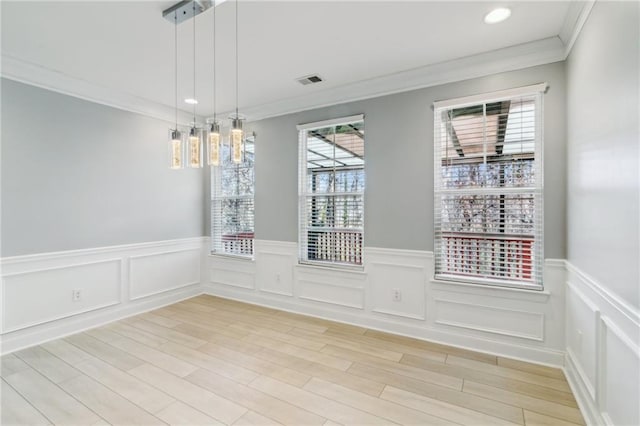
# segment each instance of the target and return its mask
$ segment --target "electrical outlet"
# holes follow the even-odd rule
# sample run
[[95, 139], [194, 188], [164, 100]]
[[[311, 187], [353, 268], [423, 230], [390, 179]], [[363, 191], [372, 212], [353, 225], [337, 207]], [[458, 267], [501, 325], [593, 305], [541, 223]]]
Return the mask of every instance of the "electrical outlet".
[[396, 288], [392, 289], [392, 295], [393, 301], [398, 302], [400, 302], [402, 297], [402, 295], [400, 289]]
[[276, 275], [276, 282], [279, 283], [281, 282], [281, 277], [279, 273], [277, 274]]
[[73, 302], [77, 302], [81, 300], [82, 294], [82, 290], [80, 289], [73, 289], [72, 292], [72, 300]]

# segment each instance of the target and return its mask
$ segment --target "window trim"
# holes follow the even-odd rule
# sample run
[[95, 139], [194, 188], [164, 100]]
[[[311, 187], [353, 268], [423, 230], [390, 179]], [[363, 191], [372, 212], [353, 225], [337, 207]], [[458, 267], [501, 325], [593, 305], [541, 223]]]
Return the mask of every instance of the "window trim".
[[296, 126], [298, 132], [305, 130], [310, 130], [332, 126], [350, 124], [356, 122], [364, 121], [364, 113], [340, 118], [319, 121], [300, 124]]
[[[442, 167], [441, 163], [439, 142], [438, 115], [441, 111], [470, 106], [480, 105], [522, 97], [535, 96], [536, 100], [535, 118], [536, 122], [536, 133], [534, 141], [534, 159], [539, 172], [536, 176], [536, 181], [532, 194], [539, 194], [539, 203], [534, 208], [540, 212], [539, 222], [539, 248], [540, 258], [537, 263], [532, 265], [532, 271], [539, 269], [540, 283], [527, 284], [516, 281], [494, 279], [476, 276], [451, 275], [443, 274], [438, 275], [435, 266], [431, 281], [446, 284], [468, 285], [487, 288], [505, 288], [528, 291], [539, 292], [545, 291], [544, 280], [544, 150], [544, 94], [548, 88], [547, 82], [531, 85], [433, 102], [433, 111], [434, 127], [433, 131], [434, 167], [434, 233], [433, 237], [434, 247], [434, 264], [438, 259], [438, 228], [442, 225], [437, 220], [438, 214], [441, 204], [438, 198], [443, 190], [442, 186], [437, 186], [441, 179], [439, 175]], [[502, 188], [508, 193], [513, 190], [509, 188]], [[496, 188], [494, 192], [500, 189]]]
[[[365, 246], [365, 241], [364, 222], [366, 214], [364, 207], [366, 184], [364, 189], [358, 195], [362, 196], [363, 208], [363, 221], [361, 255], [360, 253], [361, 264], [356, 264], [341, 262], [333, 262], [302, 259], [303, 246], [302, 242], [308, 240], [302, 236], [303, 227], [302, 218], [302, 197], [308, 196], [306, 189], [306, 179], [308, 172], [306, 165], [306, 161], [302, 161], [306, 156], [307, 143], [302, 144], [302, 132], [328, 127], [348, 124], [360, 122], [364, 122], [364, 113], [344, 117], [312, 122], [303, 123], [296, 126], [298, 134], [298, 245], [298, 266], [303, 266], [347, 272], [360, 273], [364, 272]], [[366, 161], [362, 168], [365, 174], [365, 183], [366, 181]], [[309, 246], [305, 244], [305, 250]], [[303, 228], [307, 230], [308, 226]]]
[[438, 109], [448, 109], [454, 107], [459, 108], [480, 103], [489, 103], [510, 98], [518, 97], [540, 93], [545, 93], [549, 86], [546, 82], [532, 85], [496, 91], [449, 99], [437, 101], [434, 101], [432, 107], [434, 111]]

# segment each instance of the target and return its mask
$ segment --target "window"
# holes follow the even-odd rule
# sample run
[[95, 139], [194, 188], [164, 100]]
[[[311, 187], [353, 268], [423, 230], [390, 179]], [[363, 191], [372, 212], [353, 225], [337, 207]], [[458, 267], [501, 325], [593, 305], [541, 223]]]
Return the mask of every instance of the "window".
[[340, 119], [298, 126], [300, 151], [299, 158], [299, 258], [301, 262], [329, 265], [357, 266], [362, 265], [363, 232], [364, 228], [364, 190], [365, 186], [364, 155], [364, 126], [363, 115]]
[[221, 144], [220, 153], [221, 157], [219, 166], [212, 167], [211, 177], [212, 199], [211, 213], [212, 253], [252, 257], [254, 252], [254, 136], [251, 135], [245, 139], [243, 160], [238, 164], [234, 163], [231, 158], [230, 148], [229, 144]]
[[435, 225], [434, 229], [435, 277], [439, 279], [538, 289], [542, 289], [542, 201], [543, 178], [542, 169], [542, 95], [544, 84], [482, 96], [435, 103], [434, 143], [435, 147]]

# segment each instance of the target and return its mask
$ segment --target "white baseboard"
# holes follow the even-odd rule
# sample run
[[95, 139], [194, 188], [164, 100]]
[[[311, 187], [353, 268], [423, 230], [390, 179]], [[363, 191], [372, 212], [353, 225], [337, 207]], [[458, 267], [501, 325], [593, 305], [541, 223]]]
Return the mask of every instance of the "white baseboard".
[[[178, 301], [201, 293], [201, 268], [204, 238], [185, 239], [31, 255], [6, 258], [1, 259], [2, 275], [0, 310], [0, 353], [4, 354], [41, 343]], [[81, 290], [80, 300], [72, 300], [73, 290]]]

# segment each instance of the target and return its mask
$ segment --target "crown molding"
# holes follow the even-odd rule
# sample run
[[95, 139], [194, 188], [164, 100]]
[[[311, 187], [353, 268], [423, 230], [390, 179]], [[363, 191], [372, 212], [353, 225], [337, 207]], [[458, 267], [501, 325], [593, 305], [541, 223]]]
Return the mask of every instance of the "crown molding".
[[566, 59], [572, 50], [573, 46], [589, 16], [592, 9], [595, 4], [596, 0], [575, 0], [571, 2], [561, 30], [559, 36], [565, 46], [564, 59]]
[[[2, 54], [0, 75], [4, 78], [96, 103], [139, 114], [171, 123], [175, 123], [175, 108], [136, 96], [112, 88], [106, 87], [81, 79], [4, 54]], [[189, 126], [193, 121], [193, 115], [179, 110], [178, 115], [178, 125]], [[197, 117], [198, 121], [204, 123], [204, 117]]]
[[331, 88], [308, 95], [284, 99], [254, 107], [242, 108], [244, 115], [251, 121], [312, 109], [397, 93], [495, 74], [564, 60], [564, 45], [558, 36], [544, 39], [444, 62]]
[[[328, 88], [310, 95], [287, 98], [256, 106], [243, 108], [243, 113], [249, 122], [270, 117], [392, 94], [505, 72], [565, 60], [565, 46], [558, 36], [544, 39], [453, 60], [430, 65], [357, 82]], [[93, 102], [140, 114], [172, 123], [174, 119], [174, 109], [168, 106], [100, 85], [6, 55], [2, 55], [2, 77]], [[178, 120], [180, 125], [188, 125], [192, 120], [192, 115], [180, 110]], [[225, 116], [232, 112], [228, 111], [218, 115]], [[206, 121], [204, 117], [197, 117], [202, 122]]]

